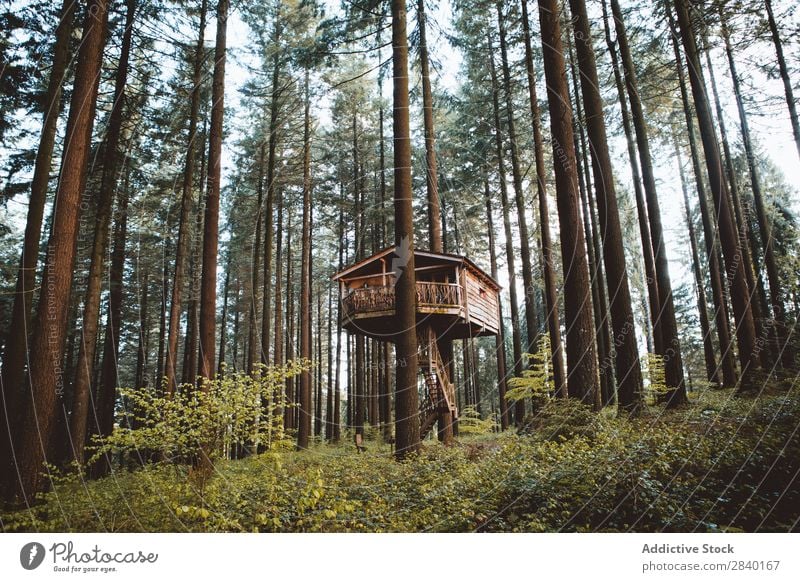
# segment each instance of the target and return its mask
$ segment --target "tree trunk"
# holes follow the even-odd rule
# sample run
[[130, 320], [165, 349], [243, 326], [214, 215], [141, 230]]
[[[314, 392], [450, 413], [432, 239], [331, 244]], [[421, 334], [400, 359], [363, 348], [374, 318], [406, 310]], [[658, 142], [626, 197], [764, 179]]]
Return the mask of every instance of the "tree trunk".
[[504, 225], [507, 266], [509, 277], [509, 288], [512, 329], [512, 342], [514, 362], [513, 367], [515, 376], [521, 376], [523, 369], [522, 363], [523, 355], [516, 284], [515, 254], [513, 246], [513, 236], [510, 219], [510, 207], [507, 188], [503, 146], [502, 128], [500, 118], [499, 93], [491, 34], [490, 32], [487, 36], [489, 51], [489, 60], [492, 83], [493, 112], [495, 130], [494, 134], [498, 168], [498, 176], [501, 194], [501, 201]]
[[105, 45], [108, 17], [107, 3], [103, 0], [92, 0], [87, 6], [82, 42], [79, 51], [66, 134], [70, 139], [66, 141], [62, 162], [62, 170], [56, 196], [52, 231], [47, 248], [47, 260], [42, 282], [38, 313], [34, 323], [30, 354], [30, 397], [21, 415], [23, 431], [14, 447], [19, 477], [8, 497], [29, 505], [42, 487], [41, 476], [42, 462], [54, 462], [52, 436], [58, 410], [61, 406], [65, 381], [62, 367], [69, 306], [73, 280], [80, 218], [80, 199], [85, 187], [103, 51]]
[[425, 11], [425, 0], [417, 0], [417, 9], [419, 32], [419, 51], [421, 72], [423, 107], [423, 119], [426, 154], [426, 178], [429, 242], [431, 252], [443, 253], [441, 212], [438, 188], [438, 174], [437, 159], [435, 149], [435, 132], [433, 114], [433, 101], [430, 78], [428, 49], [426, 32], [427, 18]]
[[204, 226], [199, 337], [199, 375], [207, 379], [212, 379], [215, 371], [216, 276], [218, 251], [221, 162], [223, 127], [226, 48], [226, 34], [229, 0], [219, 0], [217, 10], [217, 25], [214, 73], [212, 87], [212, 105], [209, 137], [208, 174]]
[[[263, 364], [269, 364], [269, 348], [271, 341], [270, 327], [272, 316], [271, 306], [272, 296], [272, 274], [273, 208], [276, 198], [276, 183], [275, 170], [277, 162], [277, 149], [280, 105], [279, 101], [280, 91], [279, 85], [281, 66], [281, 51], [276, 50], [273, 57], [272, 68], [269, 132], [269, 143], [267, 159], [267, 196], [264, 233], [264, 262], [262, 320], [262, 330], [261, 335], [262, 349], [261, 360]], [[280, 268], [281, 259], [278, 255], [276, 260], [275, 293], [275, 319], [274, 362], [278, 365], [278, 354], [279, 344], [285, 340], [277, 326], [280, 319], [281, 299], [279, 295], [281, 285]], [[273, 43], [275, 47], [279, 46], [281, 31], [281, 4], [277, 3]], [[280, 241], [281, 227], [279, 224], [276, 235]], [[277, 204], [281, 204], [280, 198]]]
[[323, 365], [322, 348], [323, 326], [322, 297], [322, 290], [318, 284], [317, 293], [317, 322], [316, 345], [316, 375], [315, 394], [314, 417], [314, 435], [318, 437], [322, 435], [323, 412], [322, 401], [322, 389]]
[[112, 110], [109, 117], [103, 163], [103, 169], [95, 221], [96, 225], [90, 257], [90, 265], [84, 301], [81, 340], [79, 346], [78, 361], [73, 387], [73, 400], [70, 427], [73, 460], [81, 466], [84, 462], [84, 450], [88, 426], [91, 380], [98, 342], [100, 303], [106, 254], [109, 242], [109, 226], [117, 182], [117, 171], [119, 159], [118, 147], [122, 130], [123, 112], [133, 28], [133, 21], [136, 8], [135, 0], [128, 0], [122, 44], [116, 76]]
[[688, 95], [678, 42], [678, 36], [670, 6], [665, 4], [671, 36], [685, 119], [699, 203], [703, 225], [705, 246], [708, 260], [714, 308], [714, 315], [721, 356], [720, 361], [724, 386], [733, 387], [737, 381], [734, 359], [733, 340], [730, 332], [728, 310], [725, 295], [725, 284], [716, 245], [716, 228], [708, 204], [703, 178], [694, 126], [694, 121]]
[[688, 67], [689, 77], [705, 153], [708, 174], [719, 223], [720, 235], [730, 288], [730, 292], [736, 324], [736, 334], [741, 371], [741, 387], [750, 387], [750, 373], [760, 366], [756, 344], [755, 329], [752, 311], [750, 307], [750, 292], [740, 251], [737, 244], [738, 238], [730, 205], [728, 189], [722, 170], [722, 165], [707, 96], [697, 47], [686, 0], [676, 0], [678, 19]]
[[232, 347], [232, 352], [231, 357], [234, 371], [236, 372], [240, 369], [238, 365], [239, 346], [239, 342], [240, 304], [240, 281], [237, 276], [235, 283], [234, 290], [234, 322], [231, 341]]
[[578, 187], [576, 158], [573, 141], [572, 117], [561, 38], [561, 28], [558, 18], [560, 12], [556, 0], [538, 0], [542, 41], [544, 67], [547, 83], [554, 159], [559, 160], [555, 165], [557, 197], [564, 278], [565, 308], [566, 344], [568, 372], [567, 387], [570, 395], [589, 401], [597, 386], [597, 369], [591, 308], [591, 296], [588, 265], [585, 253], [585, 235], [580, 220], [580, 200]]
[[[427, 17], [425, 11], [425, 0], [417, 0], [417, 8], [419, 32], [419, 51], [421, 72], [423, 107], [423, 120], [426, 155], [426, 181], [429, 243], [431, 252], [444, 253], [442, 214], [440, 203], [438, 180], [438, 167], [435, 146], [435, 131], [433, 113], [433, 101], [430, 77], [426, 28], [427, 24]], [[437, 420], [439, 439], [445, 444], [450, 444], [452, 440], [452, 429], [451, 414], [442, 412]], [[383, 131], [381, 109], [381, 137]], [[380, 178], [384, 180], [383, 170]], [[381, 149], [384, 142], [381, 138]], [[383, 168], [383, 157], [381, 157], [382, 167]], [[383, 189], [380, 194], [383, 198]]]
[[168, 265], [166, 259], [167, 241], [165, 240], [163, 245], [162, 260], [163, 267], [162, 271], [161, 292], [159, 323], [158, 350], [157, 356], [156, 375], [154, 383], [157, 394], [161, 394], [164, 386], [164, 370], [165, 354], [167, 334], [166, 330], [167, 318], [167, 299], [169, 292], [169, 276]]
[[223, 288], [223, 305], [221, 317], [219, 348], [219, 356], [217, 368], [217, 373], [221, 379], [224, 377], [225, 370], [224, 368], [226, 361], [227, 325], [229, 302], [230, 274], [231, 274], [231, 255], [229, 252], [226, 266], [224, 283]]
[[259, 270], [261, 266], [261, 256], [260, 258], [262, 226], [263, 182], [264, 178], [263, 174], [265, 159], [265, 145], [263, 141], [259, 149], [258, 167], [257, 188], [258, 194], [257, 199], [256, 228], [251, 272], [252, 282], [252, 296], [249, 306], [250, 317], [248, 357], [246, 370], [248, 374], [253, 374], [254, 366], [260, 361], [262, 349], [258, 332], [258, 301], [259, 295], [258, 291], [261, 286]]
[[[96, 404], [97, 434], [103, 438], [110, 436], [113, 430], [119, 373], [118, 369], [119, 357], [119, 345], [122, 322], [123, 283], [128, 216], [127, 211], [130, 192], [127, 178], [119, 199], [114, 236], [114, 245], [111, 257], [109, 301], [105, 335], [101, 379], [99, 387], [99, 398]], [[94, 477], [102, 476], [111, 470], [111, 458], [107, 457], [93, 468], [92, 473]]]
[[326, 402], [325, 425], [325, 439], [330, 443], [333, 439], [333, 430], [334, 424], [333, 419], [334, 409], [333, 402], [334, 394], [332, 339], [333, 300], [333, 287], [329, 285], [328, 290], [327, 321], [327, 383]]
[[[505, 327], [502, 316], [502, 303], [498, 297], [498, 310], [500, 317], [500, 331], [495, 337], [495, 353], [497, 362], [498, 390], [500, 409], [500, 418], [501, 430], [506, 430], [509, 426], [509, 412], [506, 400], [507, 382], [507, 367], [505, 345]], [[488, 178], [484, 182], [487, 219], [487, 226], [490, 260], [492, 279], [497, 280], [498, 274], [492, 206]]]
[[[192, 254], [189, 273], [189, 284], [191, 288], [191, 294], [187, 309], [187, 326], [184, 347], [184, 366], [182, 376], [182, 383], [194, 385], [197, 381], [198, 363], [197, 365], [199, 325], [198, 309], [200, 292], [202, 239], [204, 207], [199, 202], [195, 211], [195, 220], [194, 235], [192, 239]], [[205, 169], [205, 153], [201, 159], [201, 169], [200, 176], [204, 175]], [[201, 187], [199, 201], [203, 196], [203, 191]]]
[[659, 305], [658, 319], [660, 323], [664, 353], [662, 353], [665, 369], [665, 382], [669, 392], [667, 402], [669, 406], [676, 406], [687, 402], [680, 342], [678, 332], [667, 256], [661, 220], [660, 206], [653, 171], [648, 132], [638, 89], [638, 83], [620, 7], [618, 0], [611, 0], [611, 5], [623, 67], [623, 74], [629, 100], [640, 160], [650, 228], [652, 249], [654, 253], [656, 281], [658, 289]]
[[190, 218], [192, 203], [192, 191], [194, 183], [195, 160], [197, 135], [197, 123], [199, 115], [204, 53], [203, 41], [206, 24], [207, 0], [202, 0], [201, 4], [198, 37], [194, 54], [191, 101], [189, 120], [189, 131], [182, 183], [181, 210], [180, 214], [175, 267], [169, 313], [169, 329], [166, 350], [166, 360], [165, 369], [167, 394], [172, 395], [176, 387], [178, 340], [179, 342], [181, 305], [184, 283], [185, 266], [189, 239]]
[[[525, 340], [523, 344], [523, 352], [530, 353], [538, 332], [534, 305], [535, 291], [527, 220], [525, 212], [525, 196], [522, 183], [522, 170], [520, 166], [514, 115], [513, 94], [508, 60], [505, 22], [502, 14], [501, 1], [495, 2], [498, 24], [505, 103], [507, 129], [510, 148], [512, 172], [512, 181], [514, 189], [520, 245], [520, 254], [522, 269], [526, 331]], [[524, 400], [519, 400], [516, 404], [517, 424], [522, 421], [524, 414]]]
[[[774, 242], [771, 221], [767, 215], [755, 153], [750, 134], [748, 120], [730, 40], [729, 31], [721, 7], [720, 14], [722, 22], [722, 33], [731, 74], [740, 119], [742, 138], [749, 170], [755, 207], [764, 253], [764, 259], [770, 291], [770, 299], [779, 345], [779, 352], [783, 366], [790, 368], [795, 360], [791, 345], [786, 340], [786, 320], [783, 299], [783, 291], [774, 251]], [[800, 149], [800, 136], [797, 132], [797, 118], [795, 113], [793, 121], [796, 138]], [[771, 4], [768, 0], [769, 16], [773, 23]], [[742, 221], [743, 226], [748, 223], [743, 216]], [[757, 249], [753, 247], [752, 252], [755, 257]]]
[[[310, 110], [309, 73], [306, 69], [305, 78], [304, 139], [303, 160], [303, 202], [301, 276], [300, 285], [300, 357], [306, 360], [311, 360], [312, 355], [311, 334], [311, 314], [312, 310], [311, 295], [311, 188], [310, 161], [311, 157], [310, 146]], [[311, 429], [311, 371], [306, 368], [300, 373], [299, 384], [299, 422], [297, 440], [297, 449], [308, 449]]]
[[[283, 334], [278, 334], [277, 326], [275, 333], [275, 342], [285, 342], [283, 349], [285, 354], [285, 361], [291, 361], [294, 357], [294, 328], [293, 265], [292, 228], [292, 214], [290, 208], [283, 208], [287, 215], [286, 221], [287, 225], [286, 257], [285, 305], [285, 329]], [[295, 416], [295, 401], [294, 378], [288, 378], [285, 385], [285, 400], [287, 406], [284, 410], [284, 429], [289, 430], [296, 429]]]
[[[537, 181], [537, 194], [539, 202], [539, 210], [544, 279], [544, 295], [552, 357], [553, 378], [556, 393], [565, 393], [566, 387], [564, 374], [563, 351], [561, 337], [559, 311], [553, 251], [549, 220], [550, 222], [546, 185], [546, 169], [544, 157], [544, 146], [541, 128], [541, 116], [536, 89], [529, 20], [526, 0], [522, 0], [522, 20], [525, 48], [525, 58], [533, 129], [534, 147]], [[490, 226], [490, 238], [492, 235]]]
[[408, 74], [408, 43], [406, 31], [406, 15], [405, 2], [401, 0], [391, 0], [392, 17], [393, 109], [395, 231], [395, 252], [399, 261], [406, 264], [398, 275], [395, 288], [397, 325], [401, 331], [396, 342], [396, 355], [398, 363], [396, 371], [396, 455], [399, 460], [418, 450], [420, 445], [420, 427], [418, 413], [417, 377], [418, 373], [416, 323], [416, 279], [415, 274], [411, 168], [411, 153], [409, 113]]
[[592, 175], [590, 170], [589, 147], [581, 122], [585, 119], [575, 57], [571, 38], [568, 34], [566, 40], [568, 47], [569, 65], [574, 97], [575, 113], [573, 118], [574, 144], [579, 169], [578, 174], [578, 182], [582, 205], [582, 217], [586, 243], [586, 251], [589, 266], [597, 355], [602, 364], [599, 387], [599, 391], [593, 395], [593, 404], [598, 411], [606, 400], [611, 401], [613, 393], [613, 360], [610, 348], [611, 340], [609, 329], [609, 316], [601, 247], [594, 210], [594, 197], [592, 193]]
[[[275, 275], [275, 294], [273, 363], [277, 367], [284, 365], [284, 345], [283, 298], [283, 235], [284, 207], [282, 199], [278, 197], [276, 238]], [[277, 417], [284, 413], [283, 407], [275, 406], [274, 413]], [[268, 346], [264, 342], [264, 354], [268, 353]], [[266, 310], [263, 317], [266, 317]], [[285, 404], [289, 404], [288, 400]]]
[[[0, 387], [0, 400], [3, 406], [0, 421], [6, 429], [0, 431], [0, 488], [4, 487], [15, 471], [13, 465], [11, 438], [19, 432], [18, 420], [24, 406], [22, 388], [25, 376], [27, 340], [31, 322], [31, 314], [45, 205], [49, 183], [58, 120], [61, 112], [61, 92], [70, 52], [70, 42], [77, 3], [72, 0], [64, 0], [57, 29], [50, 74], [43, 102], [46, 107], [34, 166], [22, 252], [19, 265], [9, 328], [9, 335], [6, 339]], [[21, 335], [11, 338], [11, 330]]]
[[[709, 78], [720, 128], [720, 137], [729, 185], [730, 203], [733, 209], [735, 223], [739, 237], [739, 244], [741, 249], [746, 278], [751, 293], [758, 293], [757, 298], [749, 297], [757, 337], [766, 339], [767, 333], [764, 327], [766, 315], [769, 311], [766, 295], [760, 275], [756, 277], [756, 272], [760, 271], [757, 258], [754, 251], [756, 247], [751, 247], [750, 242], [753, 238], [749, 223], [745, 217], [742, 208], [740, 192], [724, 119], [724, 115], [717, 88], [716, 80], [705, 30], [702, 36], [703, 46], [709, 73]], [[768, 344], [765, 344], [761, 363], [766, 366], [772, 359]]]
[[705, 290], [705, 285], [702, 273], [694, 225], [691, 213], [688, 195], [688, 186], [678, 145], [676, 139], [675, 144], [675, 152], [679, 173], [683, 197], [692, 256], [692, 265], [698, 297], [698, 307], [703, 345], [707, 380], [715, 387], [720, 387], [720, 377], [712, 342]]
[[800, 155], [800, 123], [798, 120], [798, 116], [795, 99], [793, 93], [792, 85], [783, 51], [782, 43], [772, 7], [772, 0], [765, 0], [765, 6], [767, 13], [768, 23], [775, 48], [779, 67], [780, 75], [783, 82], [787, 104], [789, 111], [791, 124], [795, 141], [799, 157]]
[[643, 260], [645, 268], [645, 280], [648, 297], [652, 340], [655, 353], [664, 353], [659, 316], [660, 306], [653, 253], [652, 241], [645, 199], [642, 189], [642, 181], [627, 101], [615, 45], [611, 38], [607, 6], [606, 0], [602, 3], [605, 36], [612, 63], [612, 67], [620, 105], [622, 122], [632, 174], [632, 178], [637, 208], [637, 213]]
[[[337, 286], [336, 342], [334, 389], [334, 394], [332, 440], [335, 443], [339, 443], [341, 436], [341, 363], [342, 333], [341, 296], [341, 286]], [[344, 268], [344, 262], [343, 258], [346, 239], [343, 208], [345, 197], [343, 184], [340, 184], [340, 197], [338, 231], [338, 267], [337, 272]], [[381, 154], [383, 151], [383, 147], [381, 147]]]
[[149, 336], [150, 329], [148, 308], [149, 290], [149, 273], [146, 271], [142, 277], [139, 313], [139, 332], [137, 340], [137, 356], [135, 374], [134, 388], [138, 389], [146, 386], [146, 372], [149, 349]]

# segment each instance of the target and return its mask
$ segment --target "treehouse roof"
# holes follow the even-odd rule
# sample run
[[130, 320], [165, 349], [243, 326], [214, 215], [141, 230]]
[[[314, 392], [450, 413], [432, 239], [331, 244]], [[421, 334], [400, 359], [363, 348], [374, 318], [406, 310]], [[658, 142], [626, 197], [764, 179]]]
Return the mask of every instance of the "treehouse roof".
[[[492, 277], [479, 267], [470, 259], [464, 256], [446, 253], [437, 253], [424, 250], [414, 249], [415, 270], [418, 271], [450, 266], [454, 267], [461, 266], [476, 276], [486, 285], [497, 292], [502, 288]], [[395, 264], [402, 268], [405, 263], [396, 252], [396, 247], [392, 245], [344, 269], [333, 275], [332, 279], [346, 281], [366, 275], [384, 272], [393, 273]]]

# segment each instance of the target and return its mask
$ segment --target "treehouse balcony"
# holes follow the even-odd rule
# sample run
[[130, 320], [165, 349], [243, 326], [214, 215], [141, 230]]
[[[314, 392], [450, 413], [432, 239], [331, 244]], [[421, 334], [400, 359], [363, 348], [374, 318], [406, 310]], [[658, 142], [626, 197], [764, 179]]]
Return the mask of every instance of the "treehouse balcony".
[[[417, 325], [432, 328], [441, 339], [452, 339], [499, 334], [499, 287], [495, 281], [465, 257], [424, 251], [414, 251], [416, 282], [416, 303]], [[390, 247], [333, 276], [340, 286], [342, 324], [349, 332], [386, 341], [394, 341], [394, 337], [402, 331], [395, 323], [395, 286], [398, 275], [403, 276], [405, 261], [396, 255], [394, 247]]]
[[[342, 299], [343, 316], [351, 318], [374, 317], [380, 315], [393, 315], [395, 308], [395, 280], [393, 276], [389, 284], [382, 286], [347, 289], [346, 294]], [[426, 281], [416, 281], [416, 291], [417, 311], [420, 313], [461, 315], [464, 308], [462, 286], [456, 283], [446, 283]]]

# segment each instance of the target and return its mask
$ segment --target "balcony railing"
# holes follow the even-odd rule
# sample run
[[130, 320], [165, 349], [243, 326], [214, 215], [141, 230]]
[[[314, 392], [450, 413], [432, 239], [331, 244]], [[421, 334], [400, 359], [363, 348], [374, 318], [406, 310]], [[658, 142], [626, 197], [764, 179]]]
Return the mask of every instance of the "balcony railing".
[[[393, 311], [395, 307], [395, 294], [393, 285], [381, 286], [352, 289], [342, 298], [342, 304], [345, 316], [350, 316], [360, 313], [373, 313], [387, 311]], [[459, 308], [462, 304], [462, 287], [456, 283], [449, 283], [418, 281], [416, 285], [416, 297], [418, 307], [435, 308]]]

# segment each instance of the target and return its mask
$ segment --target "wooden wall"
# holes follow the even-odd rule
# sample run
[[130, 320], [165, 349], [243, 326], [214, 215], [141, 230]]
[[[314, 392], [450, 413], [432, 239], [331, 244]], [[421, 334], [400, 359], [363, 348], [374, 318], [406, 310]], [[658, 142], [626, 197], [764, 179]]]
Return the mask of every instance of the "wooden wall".
[[469, 270], [465, 270], [465, 274], [462, 279], [465, 285], [468, 316], [470, 322], [487, 328], [497, 332], [500, 326], [499, 321], [499, 312], [498, 293], [484, 282], [475, 274]]

